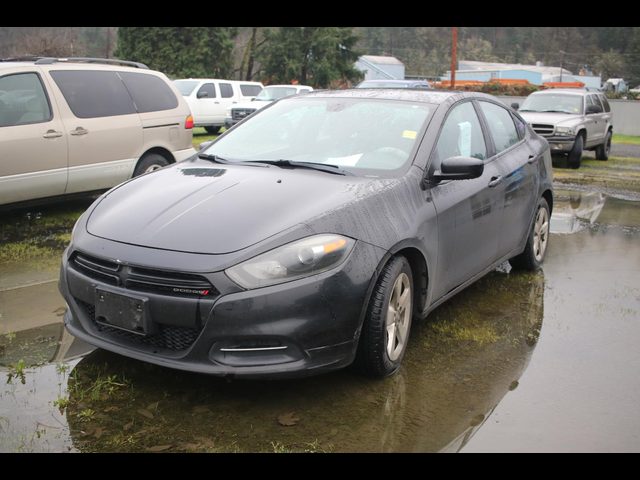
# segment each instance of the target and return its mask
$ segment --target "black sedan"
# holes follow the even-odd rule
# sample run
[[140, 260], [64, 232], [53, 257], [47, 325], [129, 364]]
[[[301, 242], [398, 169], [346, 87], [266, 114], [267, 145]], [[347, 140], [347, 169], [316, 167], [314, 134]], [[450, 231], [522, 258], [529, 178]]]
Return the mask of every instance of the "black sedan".
[[356, 90], [318, 93], [280, 101], [232, 128], [196, 157], [124, 183], [103, 196], [80, 218], [63, 259], [60, 289], [69, 306], [65, 319], [66, 328], [74, 335], [100, 348], [166, 367], [223, 376], [282, 378], [320, 373], [355, 365], [365, 374], [380, 379], [398, 371], [408, 345], [412, 321], [426, 318], [431, 311], [506, 261], [516, 268], [538, 270], [546, 257], [553, 200], [551, 159], [548, 143], [533, 132], [516, 112], [490, 96], [469, 93], [386, 90]]

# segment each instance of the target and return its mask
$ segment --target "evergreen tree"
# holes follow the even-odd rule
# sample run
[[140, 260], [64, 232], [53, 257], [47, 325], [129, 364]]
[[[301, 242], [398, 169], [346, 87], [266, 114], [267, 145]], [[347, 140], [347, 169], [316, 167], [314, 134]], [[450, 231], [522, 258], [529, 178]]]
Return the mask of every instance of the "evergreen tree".
[[237, 27], [118, 27], [118, 49], [115, 53], [118, 58], [124, 60], [141, 62], [156, 70], [161, 71], [172, 77], [212, 77], [225, 78], [230, 76], [233, 71], [233, 51], [234, 47], [233, 38], [237, 31]]
[[354, 68], [359, 55], [354, 49], [360, 38], [353, 31], [354, 27], [272, 27], [265, 31], [265, 42], [260, 57], [266, 79], [271, 83], [290, 83], [294, 81], [318, 88], [327, 88], [335, 81], [352, 81], [361, 78], [361, 73]]

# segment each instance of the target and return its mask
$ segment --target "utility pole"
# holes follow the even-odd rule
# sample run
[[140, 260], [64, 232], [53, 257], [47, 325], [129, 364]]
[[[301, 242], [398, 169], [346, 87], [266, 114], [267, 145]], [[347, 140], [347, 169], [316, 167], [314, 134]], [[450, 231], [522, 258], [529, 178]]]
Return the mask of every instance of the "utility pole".
[[456, 84], [457, 59], [458, 35], [458, 27], [453, 27], [453, 35], [452, 58], [452, 73], [451, 90], [455, 90]]
[[70, 40], [71, 54], [72, 58], [75, 54], [74, 49], [74, 27], [69, 27], [70, 29]]

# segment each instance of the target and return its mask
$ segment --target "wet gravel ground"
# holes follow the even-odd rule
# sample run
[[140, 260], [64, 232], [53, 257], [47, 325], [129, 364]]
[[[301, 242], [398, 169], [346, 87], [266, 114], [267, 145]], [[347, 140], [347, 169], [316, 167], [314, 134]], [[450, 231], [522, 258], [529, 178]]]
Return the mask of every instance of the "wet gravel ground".
[[98, 350], [67, 335], [61, 323], [65, 305], [57, 291], [56, 261], [75, 218], [87, 205], [81, 203], [45, 208], [39, 217], [4, 217], [0, 222], [0, 321], [0, 452], [337, 452], [640, 452], [640, 417], [636, 403], [640, 395], [640, 351], [637, 347], [640, 330], [640, 204], [622, 195], [558, 190], [550, 250], [543, 271], [531, 275], [500, 269], [435, 311], [428, 320], [414, 326], [407, 356], [399, 374], [385, 381], [372, 381], [347, 371], [305, 380], [285, 382], [233, 382], [163, 369]]

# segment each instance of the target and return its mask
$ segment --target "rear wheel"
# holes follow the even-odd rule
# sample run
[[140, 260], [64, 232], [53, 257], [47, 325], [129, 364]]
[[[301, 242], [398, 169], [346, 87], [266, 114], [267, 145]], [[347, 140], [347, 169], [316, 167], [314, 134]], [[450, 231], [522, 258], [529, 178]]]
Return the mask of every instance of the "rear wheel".
[[596, 158], [601, 161], [608, 161], [610, 157], [611, 153], [612, 145], [613, 134], [610, 130], [606, 136], [605, 143], [597, 147], [596, 152]]
[[400, 367], [406, 351], [411, 327], [413, 312], [413, 287], [412, 272], [408, 261], [403, 255], [392, 259], [385, 267], [376, 285], [367, 311], [359, 346], [356, 365], [362, 373], [373, 378], [381, 379], [393, 375]]
[[568, 161], [570, 168], [574, 169], [578, 169], [581, 167], [582, 159], [584, 148], [584, 139], [582, 135], [578, 135], [576, 142], [572, 150], [568, 156]]
[[161, 155], [157, 154], [150, 154], [143, 157], [139, 162], [134, 172], [134, 177], [135, 177], [158, 170], [163, 168], [169, 165], [170, 163], [166, 158]]
[[211, 135], [218, 135], [220, 132], [222, 127], [205, 127], [206, 132], [210, 134]]
[[548, 249], [550, 237], [550, 225], [551, 213], [548, 203], [545, 199], [541, 199], [539, 203], [533, 226], [530, 232], [525, 251], [520, 255], [510, 260], [510, 264], [514, 269], [523, 270], [535, 271], [541, 268], [546, 256]]

